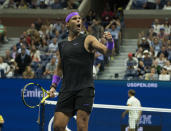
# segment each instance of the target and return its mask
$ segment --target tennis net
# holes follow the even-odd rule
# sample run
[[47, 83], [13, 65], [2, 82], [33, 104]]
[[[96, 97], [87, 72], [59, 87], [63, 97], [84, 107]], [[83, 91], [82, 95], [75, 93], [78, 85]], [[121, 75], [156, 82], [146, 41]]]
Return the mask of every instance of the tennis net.
[[[90, 117], [89, 124], [89, 131], [128, 131], [129, 126], [133, 127], [135, 124], [136, 130], [137, 131], [170, 131], [171, 129], [171, 109], [163, 108], [142, 107], [135, 107], [116, 105], [95, 104], [93, 106], [93, 110]], [[44, 130], [47, 131], [53, 131], [52, 127], [53, 123], [53, 116], [56, 103], [56, 101], [51, 101], [47, 100], [46, 99], [44, 109], [45, 107], [44, 116]], [[136, 117], [132, 117], [130, 118], [127, 114], [123, 119], [122, 115], [125, 110], [128, 110], [128, 113], [132, 111], [135, 114], [139, 112], [142, 112], [141, 116], [139, 120], [135, 122], [135, 118], [137, 119]], [[74, 116], [70, 121], [68, 125], [66, 130], [69, 131], [76, 131], [76, 116]]]

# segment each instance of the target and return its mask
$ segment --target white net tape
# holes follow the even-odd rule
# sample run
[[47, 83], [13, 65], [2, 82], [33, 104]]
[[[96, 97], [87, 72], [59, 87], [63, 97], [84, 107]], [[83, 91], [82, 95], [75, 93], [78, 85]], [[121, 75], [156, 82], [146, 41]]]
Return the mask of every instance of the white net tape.
[[[97, 108], [110, 109], [116, 109], [131, 110], [138, 110], [143, 111], [158, 112], [162, 112], [171, 113], [171, 109], [165, 108], [159, 108], [145, 107], [134, 107], [128, 106], [114, 105], [99, 104], [93, 104], [93, 108]], [[56, 105], [57, 101], [51, 101], [47, 100], [46, 99], [45, 104]]]

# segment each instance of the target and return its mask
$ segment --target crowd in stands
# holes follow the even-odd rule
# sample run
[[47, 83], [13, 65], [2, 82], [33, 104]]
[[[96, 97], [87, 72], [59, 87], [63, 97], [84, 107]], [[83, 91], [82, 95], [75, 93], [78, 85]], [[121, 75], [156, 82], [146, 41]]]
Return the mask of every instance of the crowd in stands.
[[134, 53], [129, 52], [128, 57], [128, 58], [125, 63], [127, 69], [125, 75], [125, 79], [131, 79], [136, 80], [134, 79], [147, 80], [171, 80], [171, 26], [168, 20], [168, 18], [165, 18], [162, 23], [158, 20], [160, 19], [154, 19], [154, 21], [150, 27], [147, 33], [143, 32], [143, 31], [138, 34], [137, 49], [138, 50]]
[[171, 8], [171, 1], [169, 0], [133, 0], [132, 5], [132, 9], [159, 9], [170, 10]]
[[[63, 39], [67, 38], [68, 33], [64, 23], [56, 21], [55, 22], [43, 21], [39, 18], [39, 19], [30, 25], [29, 29], [23, 32], [20, 37], [18, 43], [12, 46], [11, 49], [7, 50], [5, 56], [0, 58], [0, 72], [1, 78], [45, 78], [50, 79], [52, 76], [58, 62], [59, 53], [58, 50], [58, 43]], [[84, 25], [81, 33], [94, 35], [99, 41], [105, 45], [107, 42], [103, 35], [105, 31], [109, 31], [112, 35], [115, 42], [115, 50], [113, 50], [112, 57], [107, 57], [99, 52], [95, 52], [95, 60], [93, 70], [94, 77], [96, 78], [98, 72], [103, 71], [105, 66], [113, 56], [119, 54], [119, 47], [121, 43], [121, 35], [123, 20], [123, 10], [120, 8], [114, 12], [107, 6], [108, 10], [105, 9], [101, 15], [101, 16], [96, 15], [95, 11], [90, 10], [87, 16], [83, 18], [83, 23]]]
[[0, 8], [12, 8], [25, 9], [29, 8], [34, 9], [40, 8], [41, 9], [48, 9], [46, 8], [55, 9], [77, 9], [79, 6], [82, 0], [0, 0]]

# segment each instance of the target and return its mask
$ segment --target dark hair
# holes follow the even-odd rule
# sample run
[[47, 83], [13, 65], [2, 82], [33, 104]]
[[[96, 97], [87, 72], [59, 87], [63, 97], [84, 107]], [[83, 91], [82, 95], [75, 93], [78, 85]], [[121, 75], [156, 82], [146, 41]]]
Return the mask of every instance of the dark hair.
[[133, 96], [135, 96], [135, 90], [131, 89], [127, 92]]

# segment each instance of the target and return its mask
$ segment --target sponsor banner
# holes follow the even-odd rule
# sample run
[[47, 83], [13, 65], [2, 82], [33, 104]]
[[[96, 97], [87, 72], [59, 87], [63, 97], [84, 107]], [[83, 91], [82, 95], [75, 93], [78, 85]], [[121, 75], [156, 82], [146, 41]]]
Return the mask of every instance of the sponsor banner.
[[[133, 89], [136, 91], [136, 95], [141, 102], [142, 106], [147, 107], [167, 108], [171, 108], [171, 94], [170, 96], [171, 88], [171, 82], [146, 81], [124, 81], [118, 80], [120, 81], [104, 80], [96, 80], [95, 83], [95, 104], [123, 105], [127, 105], [126, 104], [128, 97], [127, 93], [129, 89]], [[38, 131], [40, 126], [36, 123], [38, 114], [38, 108], [34, 109], [31, 109], [23, 105], [21, 98], [21, 92], [24, 85], [30, 82], [39, 83], [43, 88], [48, 89], [51, 83], [51, 80], [47, 80], [43, 79], [42, 80], [36, 79], [31, 80], [19, 79], [0, 79], [0, 113], [3, 117], [5, 122], [3, 126], [3, 131]], [[113, 110], [93, 109], [90, 121], [90, 130], [94, 131], [99, 130], [97, 131], [111, 130], [111, 127], [114, 126], [116, 127], [116, 131], [121, 131], [121, 125], [127, 125], [128, 123], [127, 117], [122, 121], [121, 116], [122, 110]], [[167, 113], [158, 113], [144, 112], [141, 119], [140, 124], [144, 125], [155, 126], [162, 126], [162, 130], [167, 131], [171, 131], [171, 114]], [[45, 131], [47, 131], [50, 121], [53, 122], [53, 118], [54, 110], [55, 106], [49, 107], [48, 104], [45, 110]], [[68, 125], [68, 130], [76, 130], [76, 121], [74, 117]], [[39, 97], [40, 93], [36, 90], [33, 92], [25, 92], [24, 96], [25, 95], [29, 97]], [[57, 100], [56, 98], [51, 100]], [[53, 109], [47, 109], [51, 107]]]

